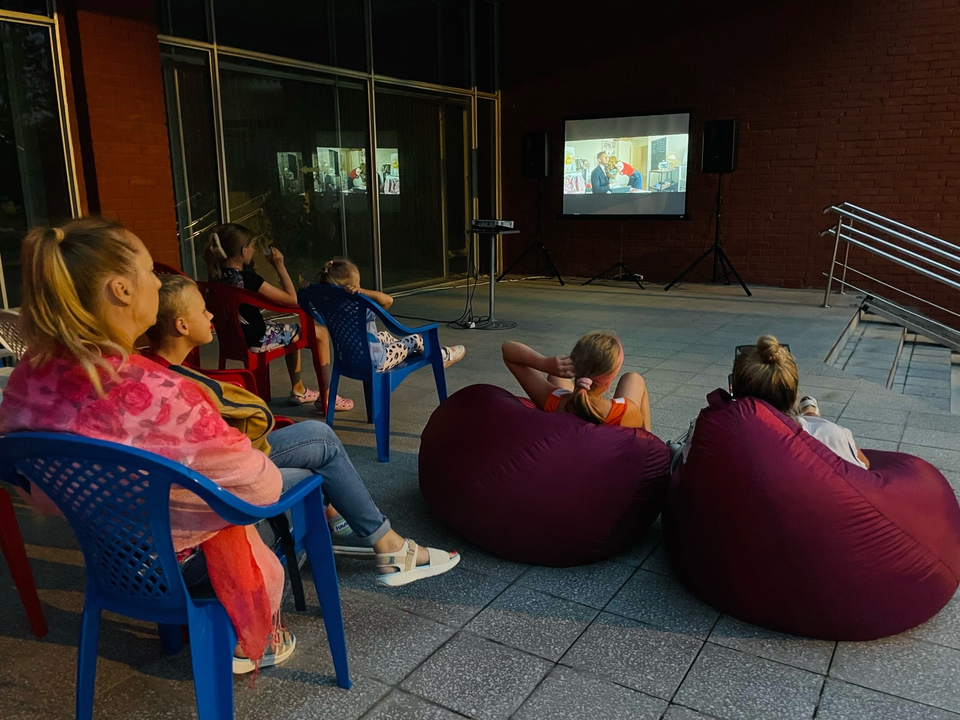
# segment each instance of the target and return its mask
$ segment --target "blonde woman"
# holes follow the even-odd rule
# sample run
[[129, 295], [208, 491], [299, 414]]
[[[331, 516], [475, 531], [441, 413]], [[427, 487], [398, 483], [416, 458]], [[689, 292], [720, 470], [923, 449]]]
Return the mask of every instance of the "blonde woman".
[[820, 417], [818, 405], [813, 398], [802, 398], [798, 409], [798, 394], [799, 378], [796, 363], [790, 351], [770, 335], [759, 336], [756, 345], [743, 348], [737, 355], [733, 368], [731, 387], [734, 397], [755, 397], [765, 401], [779, 411], [793, 418], [805, 431], [828, 447], [844, 460], [869, 469], [869, 461], [856, 444], [850, 430]]

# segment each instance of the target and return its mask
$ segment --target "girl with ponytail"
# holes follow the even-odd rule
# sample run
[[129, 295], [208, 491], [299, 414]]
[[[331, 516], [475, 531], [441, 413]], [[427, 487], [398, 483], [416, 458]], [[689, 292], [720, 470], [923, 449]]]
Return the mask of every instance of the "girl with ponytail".
[[795, 360], [787, 347], [783, 345], [772, 335], [763, 335], [758, 338], [756, 345], [738, 348], [731, 381], [731, 390], [735, 398], [754, 397], [763, 400], [782, 413], [791, 417], [808, 433], [827, 446], [846, 461], [869, 468], [869, 461], [856, 444], [851, 431], [821, 417], [816, 399], [808, 396], [798, 399], [799, 376]]
[[617, 385], [612, 399], [605, 398], [604, 393], [611, 387], [621, 368], [624, 356], [622, 344], [612, 333], [595, 331], [583, 336], [577, 343], [569, 356], [545, 357], [524, 344], [511, 341], [502, 345], [504, 363], [537, 407], [547, 412], [567, 412], [594, 424], [618, 425], [651, 430], [649, 399], [644, 379], [636, 372], [624, 373]]
[[[279, 277], [281, 287], [276, 287], [257, 273], [254, 267], [255, 243], [256, 237], [250, 229], [236, 223], [227, 223], [216, 227], [210, 234], [204, 253], [210, 281], [222, 283], [261, 294], [273, 302], [298, 306], [297, 290], [285, 266], [283, 255], [275, 245], [265, 249], [264, 255]], [[299, 340], [301, 329], [297, 324], [265, 320], [260, 309], [249, 305], [240, 305], [239, 312], [244, 339], [251, 352], [264, 352], [271, 349], [287, 346]], [[301, 378], [301, 358], [299, 352], [285, 355], [286, 366], [292, 385], [290, 403], [296, 405], [315, 403], [319, 410], [324, 411], [326, 398], [321, 399], [319, 391], [306, 388]], [[332, 362], [329, 334], [324, 326], [316, 324], [317, 349], [323, 378], [319, 378], [327, 389], [332, 376]], [[354, 408], [353, 400], [337, 397], [335, 407], [338, 412]]]

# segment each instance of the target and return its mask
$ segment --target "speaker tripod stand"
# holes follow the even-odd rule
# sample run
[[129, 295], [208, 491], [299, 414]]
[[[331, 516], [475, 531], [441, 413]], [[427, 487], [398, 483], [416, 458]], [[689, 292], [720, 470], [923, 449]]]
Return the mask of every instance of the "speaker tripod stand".
[[714, 244], [705, 251], [664, 288], [668, 292], [672, 287], [681, 281], [683, 277], [695, 269], [699, 263], [713, 253], [713, 266], [711, 282], [716, 283], [723, 281], [730, 286], [730, 274], [734, 276], [748, 297], [753, 295], [740, 276], [723, 249], [720, 231], [722, 193], [722, 178], [724, 173], [720, 172], [718, 176], [718, 188], [716, 198], [715, 225], [715, 235]]
[[514, 269], [527, 254], [533, 251], [535, 260], [535, 275], [540, 278], [540, 257], [541, 251], [546, 261], [546, 267], [549, 271], [549, 275], [556, 278], [561, 286], [565, 286], [565, 281], [556, 267], [546, 247], [541, 240], [541, 186], [542, 178], [538, 176], [537, 181], [536, 210], [536, 228], [535, 239], [530, 244], [501, 274], [496, 280], [500, 282]]

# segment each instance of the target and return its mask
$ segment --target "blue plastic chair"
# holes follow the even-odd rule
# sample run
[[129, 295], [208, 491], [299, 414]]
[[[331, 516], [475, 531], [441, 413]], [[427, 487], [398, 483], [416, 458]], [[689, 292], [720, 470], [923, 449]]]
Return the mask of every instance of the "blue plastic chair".
[[310, 561], [340, 688], [350, 688], [345, 639], [338, 584], [321, 490], [322, 476], [314, 475], [297, 484], [272, 505], [262, 507], [249, 504], [189, 468], [153, 454], [122, 445], [61, 433], [23, 432], [0, 437], [0, 477], [11, 480], [18, 474], [48, 495], [69, 520], [83, 551], [88, 575], [78, 643], [76, 719], [92, 719], [100, 616], [105, 610], [159, 624], [165, 649], [178, 645], [181, 626], [188, 626], [198, 713], [200, 720], [232, 720], [234, 716], [232, 660], [237, 636], [223, 605], [215, 599], [191, 598], [180, 574], [172, 540], [169, 517], [169, 490], [172, 483], [196, 494], [229, 524], [246, 525], [292, 510], [295, 523], [305, 517], [321, 518], [321, 522], [303, 522], [299, 534]]
[[[334, 351], [330, 397], [335, 399], [340, 375], [363, 381], [367, 420], [374, 424], [379, 462], [389, 462], [390, 398], [393, 391], [411, 372], [432, 365], [440, 403], [448, 397], [437, 323], [410, 329], [400, 324], [376, 303], [359, 294], [350, 294], [339, 286], [315, 284], [300, 291], [298, 297], [301, 307], [326, 326], [331, 336]], [[408, 356], [400, 365], [382, 372], [376, 370], [367, 339], [366, 322], [368, 309], [379, 319], [386, 330], [397, 337], [419, 334], [423, 337], [424, 352]], [[327, 423], [332, 426], [334, 421], [334, 403], [328, 403]]]

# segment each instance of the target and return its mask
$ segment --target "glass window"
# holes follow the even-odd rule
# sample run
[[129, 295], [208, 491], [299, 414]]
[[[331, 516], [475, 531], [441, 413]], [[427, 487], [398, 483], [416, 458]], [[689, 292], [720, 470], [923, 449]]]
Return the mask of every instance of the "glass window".
[[384, 287], [393, 288], [442, 280], [448, 272], [448, 258], [463, 258], [466, 245], [466, 213], [468, 198], [466, 151], [466, 103], [423, 95], [414, 95], [381, 89], [376, 92], [378, 170], [383, 174], [385, 163], [396, 156], [399, 174], [398, 191], [388, 193], [389, 185], [385, 180], [380, 199], [380, 229], [381, 259]]
[[21, 299], [20, 243], [29, 228], [59, 224], [72, 216], [72, 206], [64, 152], [63, 136], [49, 28], [0, 21], [0, 162], [0, 257], [2, 300], [5, 307], [19, 306]]
[[476, 0], [475, 9], [476, 85], [479, 90], [487, 92], [494, 92], [498, 89], [497, 72], [497, 45], [498, 39], [497, 16], [497, 9], [496, 5], [485, 0]]
[[359, 266], [364, 283], [373, 286], [370, 182], [374, 177], [368, 169], [369, 136], [366, 86], [362, 83], [220, 57], [221, 92], [230, 220], [250, 227], [259, 237], [261, 246], [275, 243], [285, 255], [285, 263], [294, 281], [312, 280], [320, 266], [333, 256], [349, 256]]
[[203, 242], [210, 229], [221, 222], [220, 191], [209, 56], [206, 51], [161, 46], [161, 52], [170, 142], [182, 267], [186, 273], [198, 279], [206, 279], [206, 270], [203, 258]]
[[0, 0], [0, 9], [8, 11], [18, 12], [48, 16], [52, 16], [52, 11], [48, 0]]
[[456, 87], [470, 87], [468, 0], [372, 0], [373, 26], [374, 70], [377, 74]]
[[275, 0], [267, 4], [259, 0], [215, 0], [215, 19], [218, 43], [225, 46], [254, 51], [270, 55], [358, 70], [366, 70], [365, 27], [363, 5], [359, 0]]
[[166, 35], [202, 41], [208, 41], [207, 17], [205, 0], [157, 0], [157, 12], [158, 34]]
[[357, 0], [333, 0], [335, 33], [335, 45], [331, 64], [337, 67], [362, 71], [368, 71], [366, 37], [367, 31], [365, 21], [365, 3]]
[[261, 0], [214, 0], [217, 42], [221, 45], [259, 52], [265, 54], [324, 64], [331, 64], [331, 32], [330, 3], [326, 0], [307, 2], [300, 0], [276, 0], [266, 3]]

